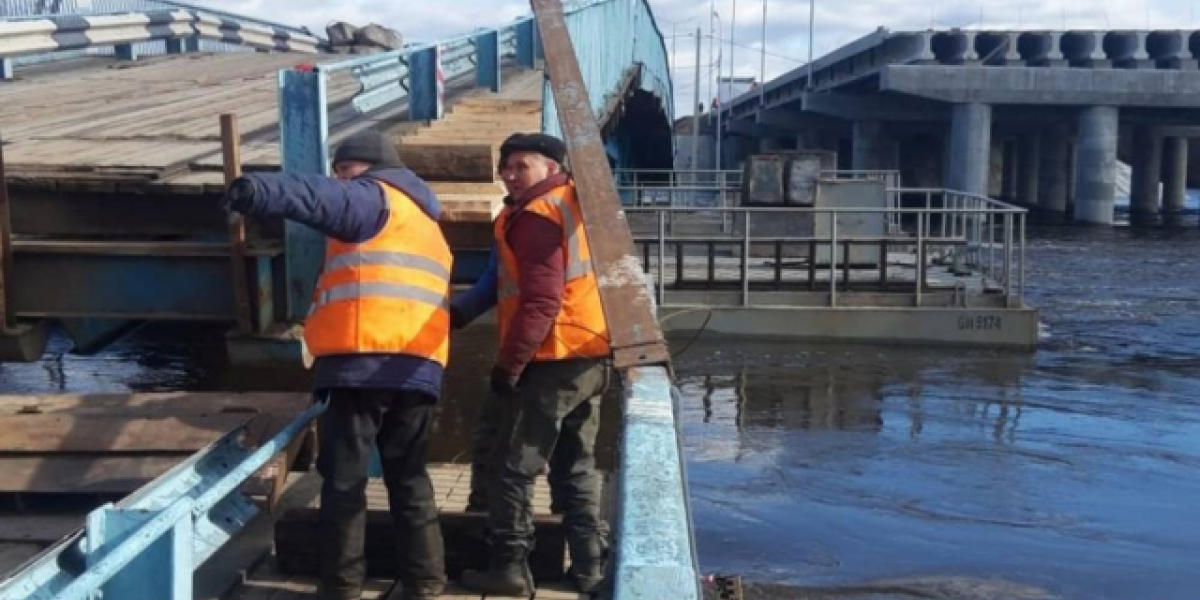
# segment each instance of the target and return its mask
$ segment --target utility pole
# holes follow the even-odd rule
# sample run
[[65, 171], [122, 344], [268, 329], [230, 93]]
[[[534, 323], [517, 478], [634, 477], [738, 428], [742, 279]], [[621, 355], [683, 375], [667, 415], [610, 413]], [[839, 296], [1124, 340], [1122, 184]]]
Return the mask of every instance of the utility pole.
[[692, 122], [692, 154], [690, 167], [694, 172], [697, 168], [698, 154], [699, 121], [700, 103], [700, 75], [701, 43], [701, 27], [698, 25], [696, 29], [696, 64], [693, 115]]
[[736, 22], [737, 0], [733, 0], [732, 13], [731, 20], [729, 45], [730, 49], [730, 67], [729, 78], [727, 81], [728, 96], [725, 101], [728, 102], [732, 100], [732, 93], [733, 79], [735, 76], [735, 33]]
[[[721, 149], [722, 133], [721, 129], [722, 123], [722, 111], [724, 108], [724, 102], [716, 102], [716, 116], [714, 132], [715, 146], [715, 154], [714, 161], [715, 169], [719, 171], [721, 168]], [[717, 62], [718, 84], [718, 101], [720, 97], [719, 84], [719, 76], [721, 72], [723, 59], [722, 52], [718, 49]]]
[[807, 88], [811, 90], [815, 87], [813, 79], [813, 55], [814, 41], [813, 37], [814, 33], [815, 9], [815, 0], [809, 0], [810, 7], [809, 24], [809, 41], [808, 64], [808, 69]]
[[765, 71], [766, 53], [766, 47], [767, 43], [766, 39], [767, 27], [767, 0], [763, 0], [762, 11], [761, 53], [760, 66], [760, 79], [759, 83], [760, 95], [760, 106], [765, 106], [765, 91], [766, 75]]
[[[710, 5], [710, 20], [709, 43], [709, 56], [708, 65], [710, 73], [712, 68], [715, 63], [714, 48], [716, 42], [715, 15], [716, 17], [715, 4], [715, 0], [711, 0]], [[713, 77], [706, 77], [708, 87], [708, 91], [707, 95], [709, 104], [711, 109], [711, 100], [713, 97]]]

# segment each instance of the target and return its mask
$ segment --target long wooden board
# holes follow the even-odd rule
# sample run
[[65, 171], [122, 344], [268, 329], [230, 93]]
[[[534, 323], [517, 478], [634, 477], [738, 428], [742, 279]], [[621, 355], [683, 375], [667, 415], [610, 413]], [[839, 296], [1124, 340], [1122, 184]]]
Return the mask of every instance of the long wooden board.
[[[92, 453], [115, 452], [160, 453], [187, 453], [206, 446], [227, 432], [245, 423], [255, 416], [251, 413], [206, 414], [158, 418], [132, 418], [117, 416], [76, 416], [60, 414], [41, 414], [0, 416], [0, 453]], [[0, 458], [0, 465], [5, 465], [6, 458]]]
[[402, 161], [418, 175], [427, 180], [441, 181], [484, 182], [494, 181], [496, 169], [497, 152], [492, 146], [483, 144], [457, 145], [407, 144], [402, 142], [398, 148]]

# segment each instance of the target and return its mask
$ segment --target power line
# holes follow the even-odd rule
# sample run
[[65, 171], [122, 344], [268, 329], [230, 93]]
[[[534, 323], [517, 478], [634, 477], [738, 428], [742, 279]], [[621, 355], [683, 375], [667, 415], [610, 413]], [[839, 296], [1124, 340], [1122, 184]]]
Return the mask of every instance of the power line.
[[[773, 57], [790, 61], [800, 64], [806, 62], [797, 58], [779, 54], [767, 51], [766, 54]], [[735, 44], [734, 45], [742, 48], [760, 51], [760, 47], [743, 44]], [[717, 36], [717, 40], [724, 43], [728, 43], [728, 41]]]

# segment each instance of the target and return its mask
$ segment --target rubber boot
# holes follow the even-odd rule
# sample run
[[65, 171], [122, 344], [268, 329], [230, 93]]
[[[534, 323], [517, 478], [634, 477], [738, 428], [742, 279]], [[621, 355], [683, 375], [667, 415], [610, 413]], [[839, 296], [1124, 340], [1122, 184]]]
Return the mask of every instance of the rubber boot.
[[397, 581], [387, 593], [383, 597], [384, 600], [435, 600], [440, 597], [444, 589], [444, 584], [421, 584], [413, 586], [406, 586]]
[[607, 558], [607, 544], [598, 536], [593, 536], [586, 539], [568, 540], [572, 562], [568, 570], [568, 575], [580, 591], [586, 593], [594, 593], [600, 590], [603, 585], [605, 578]]
[[388, 596], [389, 600], [431, 600], [439, 597], [446, 585], [444, 543], [439, 523], [435, 520], [409, 530], [405, 530], [398, 527], [397, 550], [399, 580], [398, 586], [402, 591], [394, 598]]
[[485, 571], [468, 570], [463, 572], [460, 584], [468, 590], [498, 595], [527, 597], [535, 592], [534, 580], [526, 559], [523, 557], [516, 561], [509, 560], [501, 562], [489, 560], [489, 568]]

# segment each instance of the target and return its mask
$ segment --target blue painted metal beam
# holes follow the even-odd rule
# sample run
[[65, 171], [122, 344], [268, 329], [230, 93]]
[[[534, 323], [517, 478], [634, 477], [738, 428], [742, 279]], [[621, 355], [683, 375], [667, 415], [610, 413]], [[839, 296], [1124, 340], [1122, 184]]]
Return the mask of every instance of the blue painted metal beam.
[[613, 587], [613, 600], [655, 600], [665, 598], [677, 600], [700, 600], [702, 596], [695, 554], [685, 473], [670, 377], [664, 367], [639, 367], [625, 371], [624, 426], [621, 439], [618, 502], [616, 509], [616, 562]]
[[492, 30], [475, 37], [474, 42], [477, 57], [476, 70], [476, 82], [478, 86], [487, 88], [496, 93], [501, 91], [501, 62], [500, 39], [498, 30]]
[[539, 42], [534, 21], [530, 19], [522, 22], [516, 25], [517, 45], [517, 61], [519, 65], [528, 68], [533, 68], [535, 65], [535, 60], [537, 53], [536, 47]]
[[435, 45], [415, 51], [409, 56], [409, 106], [410, 120], [435, 120], [441, 118], [443, 106], [443, 85], [440, 61], [440, 48]]
[[[304, 70], [293, 69], [280, 72], [280, 90], [279, 95], [282, 168], [284, 172], [329, 175], [328, 137], [328, 117], [326, 107], [326, 75], [316, 69]], [[325, 239], [319, 233], [302, 225], [287, 220], [285, 232], [287, 299], [287, 320], [298, 321], [306, 317], [316, 283], [324, 258]]]
[[117, 59], [128, 61], [135, 61], [137, 58], [137, 52], [135, 46], [129, 42], [125, 44], [119, 44], [114, 47], [114, 52]]
[[85, 531], [67, 538], [0, 584], [0, 600], [94, 599], [100, 591], [104, 597], [125, 600], [190, 600], [192, 573], [244, 527], [259, 509], [238, 491], [242, 483], [280, 453], [328, 407], [327, 399], [313, 404], [268, 441], [252, 451], [240, 445], [246, 427], [237, 428], [114, 506], [105, 506], [89, 514]]

